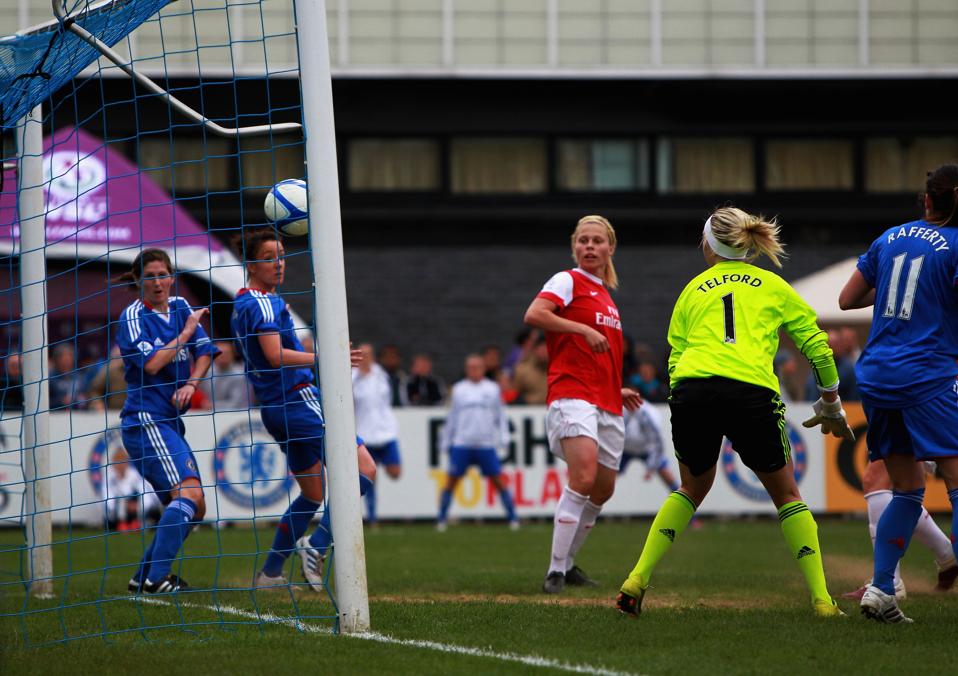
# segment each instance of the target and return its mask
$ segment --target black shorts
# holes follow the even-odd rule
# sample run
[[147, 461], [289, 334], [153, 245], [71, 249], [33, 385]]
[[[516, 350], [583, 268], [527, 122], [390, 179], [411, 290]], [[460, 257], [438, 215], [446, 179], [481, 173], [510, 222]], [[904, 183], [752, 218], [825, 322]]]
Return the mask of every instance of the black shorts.
[[717, 464], [723, 441], [726, 436], [745, 465], [756, 472], [772, 472], [782, 468], [789, 460], [791, 451], [785, 426], [785, 406], [778, 394], [767, 388], [721, 377], [683, 379], [672, 391], [669, 399], [673, 442], [677, 458], [696, 476], [703, 474]]

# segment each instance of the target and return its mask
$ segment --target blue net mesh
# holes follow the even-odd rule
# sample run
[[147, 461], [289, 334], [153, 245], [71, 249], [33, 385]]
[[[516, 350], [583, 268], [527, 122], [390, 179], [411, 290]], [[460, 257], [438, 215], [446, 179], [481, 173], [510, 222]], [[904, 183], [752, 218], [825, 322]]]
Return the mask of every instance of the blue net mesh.
[[[337, 609], [329, 587], [332, 557], [322, 561], [325, 505], [297, 499], [300, 490], [287, 462], [290, 438], [318, 452], [322, 439], [261, 421], [261, 404], [240, 358], [244, 329], [231, 328], [235, 294], [245, 285], [243, 260], [255, 253], [229, 247], [235, 237], [267, 223], [262, 204], [267, 190], [283, 179], [304, 177], [302, 134], [272, 134], [242, 139], [211, 136], [203, 125], [172, 112], [165, 99], [138, 86], [55, 21], [32, 31], [0, 40], [0, 102], [4, 127], [3, 182], [0, 191], [0, 404], [0, 624], [16, 623], [12, 637], [31, 647], [81, 638], [148, 637], [161, 628], [200, 633], [243, 625], [281, 624], [311, 631], [336, 625]], [[131, 63], [209, 119], [230, 127], [301, 121], [292, 1], [120, 0], [101, 4], [74, 2], [65, 8], [85, 29], [130, 58]], [[42, 104], [47, 328], [44, 345], [24, 345], [20, 322], [44, 309], [22, 306], [20, 222], [18, 174], [23, 165], [15, 143], [22, 117]], [[31, 528], [35, 524], [24, 497], [37, 486], [24, 478], [23, 429], [45, 411], [24, 410], [23, 390], [38, 383], [22, 376], [22, 358], [46, 348], [50, 367], [38, 385], [49, 392], [50, 465], [38, 478], [50, 485], [50, 507], [41, 511], [52, 518], [52, 599], [31, 594]], [[150, 420], [128, 421], [132, 408], [122, 409], [136, 389], [143, 401], [164, 399], [186, 385], [181, 372], [170, 391], [137, 366], [137, 354], [161, 353], [170, 338], [161, 327], [185, 322], [186, 306], [210, 309], [201, 327], [171, 359], [192, 369], [213, 343], [223, 352], [190, 395], [192, 409], [184, 416], [157, 404]], [[304, 343], [311, 339], [312, 276], [310, 252], [301, 239], [286, 242], [287, 276], [275, 307]], [[166, 251], [175, 269], [167, 314], [149, 305], [145, 291], [122, 278], [137, 255], [154, 247]], [[186, 580], [190, 586], [175, 593], [143, 594], [150, 569]], [[167, 489], [195, 475], [202, 489], [205, 517], [199, 499], [175, 502]], [[308, 585], [302, 569], [312, 566], [317, 577]], [[170, 545], [164, 532], [186, 541]], [[319, 532], [309, 545], [298, 538]], [[136, 327], [133, 349], [125, 338]], [[272, 580], [258, 577], [269, 566]], [[173, 509], [186, 521], [170, 520]]]

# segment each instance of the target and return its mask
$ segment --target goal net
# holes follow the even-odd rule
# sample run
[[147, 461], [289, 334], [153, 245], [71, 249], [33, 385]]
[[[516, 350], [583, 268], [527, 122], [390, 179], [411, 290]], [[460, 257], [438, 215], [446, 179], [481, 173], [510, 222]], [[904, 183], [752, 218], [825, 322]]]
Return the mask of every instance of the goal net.
[[[0, 621], [14, 624], [24, 645], [41, 645], [88, 637], [138, 636], [171, 629], [201, 632], [244, 625], [276, 624], [295, 628], [361, 630], [368, 625], [348, 366], [344, 293], [324, 3], [319, 0], [54, 0], [49, 21], [0, 39], [0, 115], [3, 131], [0, 233]], [[326, 408], [326, 470], [317, 477], [326, 489], [316, 512], [305, 514], [287, 457], [291, 436], [263, 425], [263, 400], [249, 383], [242, 341], [258, 337], [233, 326], [234, 300], [247, 284], [243, 233], [276, 226], [264, 216], [263, 199], [272, 185], [289, 178], [307, 179], [311, 222], [309, 237], [284, 240], [286, 276], [277, 291], [306, 350], [319, 352], [323, 387], [337, 394]], [[169, 256], [172, 276], [149, 271], [154, 249]], [[194, 333], [179, 333], [191, 311], [209, 309]], [[167, 296], [145, 287], [150, 276], [168, 280]], [[334, 312], [342, 304], [341, 320], [314, 322], [312, 318]], [[336, 547], [309, 535], [336, 531]], [[308, 51], [297, 34], [297, 26], [310, 26]], [[320, 434], [293, 441], [320, 448]], [[209, 372], [197, 375], [203, 360], [213, 358]], [[163, 413], [188, 402], [188, 413]], [[169, 352], [160, 367], [149, 358]], [[312, 584], [303, 576], [310, 559]]]

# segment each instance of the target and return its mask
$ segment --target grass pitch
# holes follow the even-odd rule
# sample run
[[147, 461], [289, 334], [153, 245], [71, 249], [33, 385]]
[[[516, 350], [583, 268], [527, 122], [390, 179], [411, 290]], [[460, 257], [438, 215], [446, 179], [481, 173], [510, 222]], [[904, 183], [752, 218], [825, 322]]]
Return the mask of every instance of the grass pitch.
[[[25, 602], [22, 587], [10, 584], [21, 563], [9, 547], [21, 537], [18, 531], [0, 530], [0, 609], [0, 672], [57, 674], [152, 673], [255, 674], [296, 670], [371, 674], [580, 672], [593, 674], [951, 673], [958, 654], [958, 592], [934, 594], [935, 568], [930, 554], [915, 541], [903, 566], [909, 597], [902, 607], [917, 622], [911, 626], [884, 626], [862, 620], [853, 601], [838, 601], [850, 617], [824, 621], [812, 615], [802, 577], [789, 556], [776, 521], [706, 521], [703, 529], [686, 531], [660, 565], [638, 622], [614, 612], [611, 599], [640, 552], [650, 521], [602, 522], [594, 531], [577, 563], [602, 584], [598, 588], [570, 589], [557, 599], [538, 592], [548, 559], [552, 523], [530, 524], [513, 533], [500, 524], [461, 524], [440, 535], [428, 525], [387, 525], [366, 533], [371, 615], [375, 640], [330, 635], [334, 607], [325, 597], [298, 587], [278, 592], [248, 590], [259, 552], [268, 549], [273, 530], [200, 530], [191, 536], [182, 573], [199, 591], [149, 602], [130, 600], [125, 586], [142, 549], [142, 536], [128, 533], [104, 537], [93, 531], [56, 531], [55, 571], [72, 575], [57, 582], [57, 599]], [[871, 550], [864, 522], [821, 520], [820, 533], [830, 588], [834, 596], [858, 586], [870, 573]], [[82, 636], [91, 638], [35, 648], [24, 645]]]

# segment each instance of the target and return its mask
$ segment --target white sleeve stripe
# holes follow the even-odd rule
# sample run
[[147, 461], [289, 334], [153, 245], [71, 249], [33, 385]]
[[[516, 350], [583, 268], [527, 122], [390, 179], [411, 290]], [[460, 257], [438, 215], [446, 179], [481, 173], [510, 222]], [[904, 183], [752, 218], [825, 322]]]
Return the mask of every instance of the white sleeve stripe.
[[140, 333], [139, 310], [141, 306], [140, 302], [136, 301], [127, 308], [124, 312], [123, 319], [126, 325], [130, 341], [135, 342]]
[[253, 291], [254, 296], [259, 304], [264, 320], [271, 323], [275, 321], [275, 318], [270, 301], [265, 295], [259, 292]]

